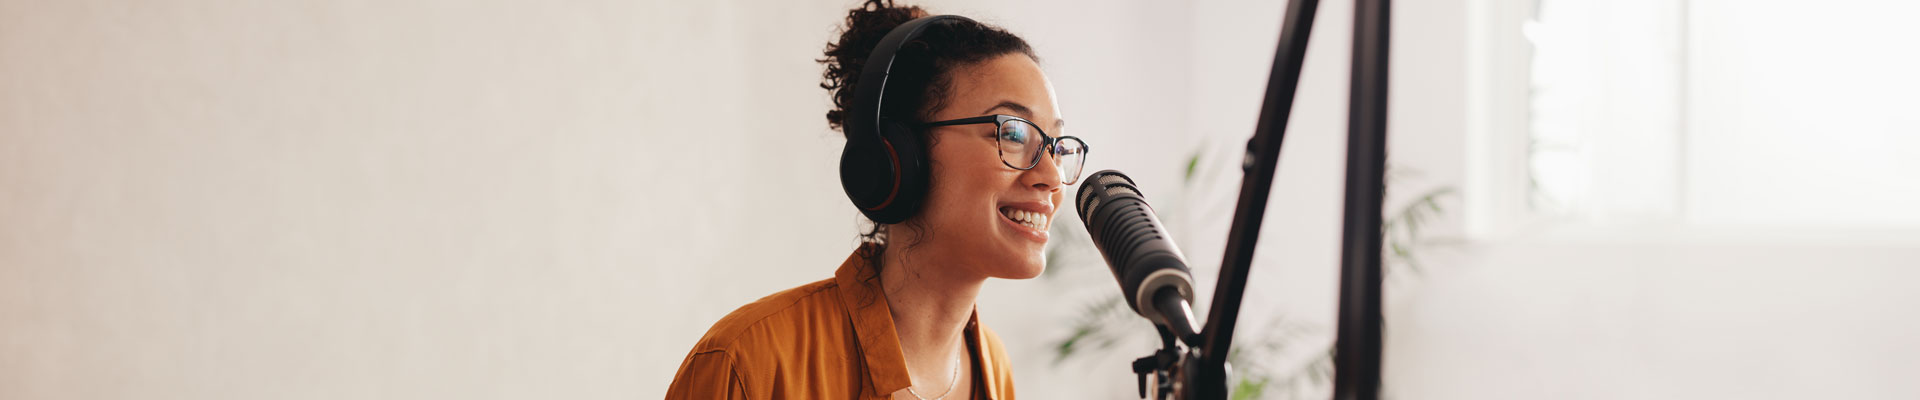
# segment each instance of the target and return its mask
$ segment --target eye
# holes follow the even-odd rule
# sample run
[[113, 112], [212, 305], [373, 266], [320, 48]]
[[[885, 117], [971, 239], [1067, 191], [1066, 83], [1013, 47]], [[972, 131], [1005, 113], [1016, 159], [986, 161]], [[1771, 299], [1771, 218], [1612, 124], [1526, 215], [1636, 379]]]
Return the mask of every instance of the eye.
[[1000, 131], [1000, 140], [1006, 142], [1017, 144], [1024, 144], [1031, 135], [1031, 128], [1021, 123], [1014, 122], [1003, 125]]

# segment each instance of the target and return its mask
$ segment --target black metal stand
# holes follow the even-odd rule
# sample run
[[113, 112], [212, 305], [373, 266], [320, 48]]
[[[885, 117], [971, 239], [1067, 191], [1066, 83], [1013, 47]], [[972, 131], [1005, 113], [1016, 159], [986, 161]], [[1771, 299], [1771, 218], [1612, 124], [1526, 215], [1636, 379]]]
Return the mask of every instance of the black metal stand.
[[[1334, 399], [1375, 400], [1378, 396], [1382, 343], [1381, 282], [1382, 210], [1384, 191], [1390, 0], [1356, 0], [1352, 66], [1339, 320], [1335, 351]], [[1132, 365], [1140, 377], [1141, 397], [1147, 396], [1147, 376], [1155, 376], [1155, 391], [1162, 400], [1170, 394], [1180, 399], [1228, 399], [1228, 357], [1250, 267], [1269, 196], [1285, 130], [1295, 96], [1318, 0], [1294, 0], [1288, 5], [1259, 120], [1243, 161], [1244, 177], [1212, 306], [1198, 340], [1183, 348], [1177, 334], [1160, 328], [1164, 348], [1152, 355], [1138, 360]]]
[[1377, 400], [1381, 366], [1383, 317], [1381, 302], [1384, 180], [1387, 140], [1388, 75], [1390, 5], [1388, 0], [1358, 0], [1356, 4], [1350, 94], [1349, 133], [1339, 316], [1335, 349], [1334, 398], [1338, 400], [1354, 399]]

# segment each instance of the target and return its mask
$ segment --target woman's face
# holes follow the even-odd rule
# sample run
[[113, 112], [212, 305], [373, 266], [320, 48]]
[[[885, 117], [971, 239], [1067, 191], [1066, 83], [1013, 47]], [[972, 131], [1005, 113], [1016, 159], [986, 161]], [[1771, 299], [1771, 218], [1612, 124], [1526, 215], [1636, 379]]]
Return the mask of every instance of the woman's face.
[[[931, 137], [931, 185], [923, 210], [916, 216], [930, 232], [919, 232], [917, 251], [925, 248], [979, 276], [1010, 279], [1025, 279], [1037, 276], [1044, 270], [1044, 247], [1049, 238], [1047, 231], [1064, 196], [1054, 157], [1048, 154], [1031, 170], [1017, 170], [1002, 163], [993, 123], [935, 127], [926, 133]], [[938, 121], [997, 114], [1021, 117], [1038, 125], [1048, 136], [1060, 137], [1064, 126], [1049, 81], [1034, 60], [1017, 52], [953, 70], [949, 96], [931, 121]], [[1009, 216], [1029, 212], [1034, 226], [1017, 222]]]

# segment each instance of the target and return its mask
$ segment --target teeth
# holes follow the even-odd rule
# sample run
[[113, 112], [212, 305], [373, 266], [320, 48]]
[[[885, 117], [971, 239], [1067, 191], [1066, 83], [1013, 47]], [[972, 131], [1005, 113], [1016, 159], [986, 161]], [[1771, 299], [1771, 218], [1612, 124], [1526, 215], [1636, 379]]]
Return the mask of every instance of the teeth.
[[1044, 230], [1047, 226], [1047, 216], [1034, 212], [1019, 209], [1007, 208], [1001, 212], [1009, 219], [1028, 227], [1037, 230]]

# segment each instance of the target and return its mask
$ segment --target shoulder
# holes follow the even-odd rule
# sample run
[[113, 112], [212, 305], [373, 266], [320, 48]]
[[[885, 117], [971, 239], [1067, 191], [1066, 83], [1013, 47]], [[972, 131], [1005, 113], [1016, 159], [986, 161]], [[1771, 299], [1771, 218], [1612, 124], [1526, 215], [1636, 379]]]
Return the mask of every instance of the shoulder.
[[759, 342], [755, 340], [772, 335], [787, 334], [823, 322], [843, 320], [837, 293], [838, 286], [834, 279], [825, 279], [772, 294], [738, 308], [716, 322], [694, 347], [691, 353], [716, 352], [735, 352], [753, 349]]
[[769, 395], [781, 365], [796, 362], [820, 353], [808, 347], [831, 346], [846, 328], [847, 323], [838, 296], [838, 286], [832, 278], [774, 293], [738, 308], [716, 322], [689, 352], [676, 375], [667, 398], [748, 396], [763, 398]]

